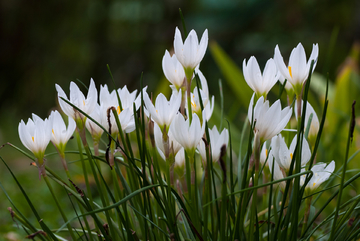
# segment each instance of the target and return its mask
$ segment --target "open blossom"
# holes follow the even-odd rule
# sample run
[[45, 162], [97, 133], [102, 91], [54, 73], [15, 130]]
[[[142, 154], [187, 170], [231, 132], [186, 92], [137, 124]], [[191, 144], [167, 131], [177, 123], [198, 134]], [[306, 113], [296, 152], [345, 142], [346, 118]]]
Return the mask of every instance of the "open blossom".
[[71, 137], [75, 131], [76, 125], [75, 121], [70, 117], [68, 117], [68, 124], [67, 128], [63, 119], [58, 111], [52, 111], [49, 118], [52, 124], [52, 130], [51, 141], [57, 148], [60, 152], [64, 152], [65, 151], [65, 147], [68, 141]]
[[[204, 56], [207, 48], [208, 42], [208, 32], [206, 28], [199, 43], [197, 35], [194, 30], [191, 30], [184, 42], [182, 41], [182, 37], [180, 32], [178, 28], [176, 27], [175, 35], [174, 40], [174, 50], [177, 58], [184, 68], [185, 72], [190, 71], [191, 75], [196, 66], [200, 63]], [[186, 75], [189, 76], [189, 74]]]
[[[192, 113], [196, 113], [199, 117], [202, 123], [202, 116], [204, 111], [204, 116], [207, 121], [209, 120], [212, 115], [214, 107], [215, 102], [214, 101], [214, 96], [211, 97], [211, 102], [210, 99], [209, 92], [206, 78], [204, 76], [200, 70], [196, 70], [197, 73], [199, 77], [201, 83], [201, 87], [199, 91], [197, 87], [195, 87], [193, 91], [190, 95], [191, 101], [191, 107]], [[200, 96], [203, 104], [204, 109], [201, 109], [200, 98]], [[187, 108], [187, 115], [189, 115], [188, 110]], [[199, 97], [199, 93], [200, 91], [200, 95]]]
[[[69, 102], [70, 102], [78, 108], [84, 112], [89, 115], [94, 109], [97, 102], [97, 90], [94, 83], [93, 79], [91, 79], [88, 93], [86, 98], [77, 85], [73, 82], [70, 83], [70, 98]], [[58, 93], [58, 98], [59, 104], [62, 110], [66, 115], [71, 117], [76, 121], [80, 119], [83, 120], [85, 117], [70, 105], [60, 98], [68, 99], [63, 89], [60, 86], [56, 84], [56, 89]]]
[[205, 129], [205, 124], [201, 125], [201, 123], [199, 117], [194, 113], [192, 116], [192, 120], [191, 124], [189, 123], [190, 119], [185, 120], [183, 116], [183, 115], [177, 113], [170, 127], [170, 131], [171, 131], [174, 138], [185, 150], [190, 152], [194, 152], [204, 133]]
[[243, 71], [245, 80], [249, 86], [258, 96], [262, 95], [266, 97], [267, 94], [275, 84], [278, 80], [277, 75], [277, 68], [274, 60], [271, 58], [268, 60], [262, 74], [259, 65], [255, 57], [251, 56], [246, 65], [246, 59], [244, 59], [243, 64]]
[[171, 57], [168, 51], [166, 50], [162, 60], [162, 67], [164, 74], [168, 81], [172, 83], [172, 84], [178, 92], [179, 90], [183, 84], [185, 79], [185, 74], [184, 69], [180, 62], [178, 60], [175, 54], [174, 53]]
[[144, 102], [145, 105], [149, 115], [151, 116], [152, 120], [158, 124], [161, 130], [163, 130], [164, 126], [166, 126], [166, 130], [167, 132], [173, 119], [178, 111], [180, 107], [181, 101], [181, 91], [180, 89], [180, 93], [173, 92], [171, 96], [169, 102], [166, 98], [161, 92], [157, 97], [155, 101], [155, 105], [152, 103], [148, 95], [145, 91], [143, 96]]
[[285, 127], [289, 121], [292, 114], [292, 110], [289, 106], [282, 109], [281, 108], [280, 100], [278, 100], [269, 108], [269, 101], [264, 101], [264, 97], [262, 96], [259, 98], [254, 108], [253, 109], [254, 94], [251, 99], [250, 104], [248, 110], [248, 118], [251, 124], [253, 118], [254, 123], [255, 121], [254, 131], [259, 137], [261, 143], [272, 138], [274, 136], [281, 132]]
[[[282, 137], [280, 133], [279, 135], [273, 137], [271, 141], [271, 144], [272, 154], [275, 158], [275, 160], [279, 165], [282, 168], [287, 172], [290, 168], [291, 163], [297, 142], [297, 136], [296, 134], [292, 141], [289, 148], [287, 146], [283, 137]], [[301, 166], [303, 166], [307, 164], [311, 157], [311, 152], [308, 143], [304, 137], [302, 144], [301, 162]]]
[[[110, 109], [112, 106], [116, 110], [121, 126], [122, 130], [126, 133], [132, 132], [135, 128], [135, 122], [133, 112], [133, 107], [135, 102], [136, 111], [140, 106], [141, 98], [135, 96], [137, 92], [136, 90], [131, 93], [128, 90], [126, 86], [117, 90], [121, 103], [121, 108], [118, 100], [115, 90], [110, 93], [106, 84], [105, 86], [100, 86], [100, 101], [99, 112], [100, 118], [98, 122], [102, 124], [105, 129], [109, 130], [109, 120], [110, 122], [111, 128], [110, 130], [111, 134], [117, 134], [119, 131], [116, 121], [115, 117]], [[110, 115], [110, 119], [108, 118], [108, 110]], [[146, 87], [143, 89], [146, 90]]]
[[[223, 146], [227, 147], [229, 139], [229, 134], [227, 129], [225, 128], [220, 134], [216, 126], [215, 126], [211, 129], [209, 129], [210, 144], [212, 160], [214, 161], [218, 161], [220, 157], [221, 151], [221, 149]], [[206, 160], [206, 149], [204, 141], [200, 141], [198, 146], [198, 150], [203, 160]]]
[[18, 130], [20, 139], [24, 146], [28, 149], [37, 157], [43, 157], [46, 148], [50, 141], [51, 137], [51, 128], [52, 130], [51, 122], [47, 119], [43, 120], [38, 116], [32, 113], [32, 119], [29, 118], [26, 124], [23, 120], [19, 123]]
[[[332, 162], [327, 165], [324, 163], [318, 163], [314, 165], [311, 169], [313, 173], [313, 175], [310, 180], [307, 184], [305, 189], [310, 192], [315, 190], [316, 189], [331, 176], [335, 169], [335, 161], [330, 161]], [[302, 175], [300, 179], [300, 184], [304, 186], [306, 175]]]
[[[89, 119], [88, 119], [85, 124], [87, 129], [90, 133], [93, 139], [93, 140], [98, 141], [100, 140], [101, 136], [103, 133], [104, 132], [102, 128], [101, 128], [91, 120]], [[102, 107], [98, 104], [97, 103], [94, 110], [90, 115], [91, 119], [92, 118], [102, 126], [105, 126], [107, 122], [105, 113], [102, 109]]]
[[312, 60], [315, 61], [312, 72], [315, 67], [317, 62], [319, 49], [317, 44], [313, 44], [313, 49], [308, 61], [307, 62], [306, 57], [305, 50], [300, 42], [292, 51], [290, 55], [288, 66], [286, 66], [282, 56], [279, 49], [278, 44], [275, 49], [274, 59], [278, 69], [288, 82], [290, 82], [293, 86], [296, 94], [300, 94], [301, 89], [303, 84], [308, 77]]
[[51, 138], [52, 132], [52, 125], [50, 120], [46, 119], [42, 120], [38, 115], [32, 114], [32, 119], [29, 118], [26, 124], [23, 120], [19, 123], [18, 130], [19, 136], [21, 141], [23, 145], [33, 153], [36, 158], [37, 165], [39, 169], [39, 179], [41, 175], [46, 175], [44, 163], [44, 156], [45, 150], [49, 143]]
[[[155, 123], [154, 124], [154, 137], [156, 145], [156, 146], [161, 157], [165, 160], [166, 160], [165, 154], [166, 152], [166, 148], [167, 148], [164, 141], [163, 136], [164, 135], [162, 131], [159, 126]], [[168, 132], [168, 142], [169, 154], [172, 154], [176, 156], [179, 151], [182, 147], [174, 138], [172, 133], [170, 132]]]

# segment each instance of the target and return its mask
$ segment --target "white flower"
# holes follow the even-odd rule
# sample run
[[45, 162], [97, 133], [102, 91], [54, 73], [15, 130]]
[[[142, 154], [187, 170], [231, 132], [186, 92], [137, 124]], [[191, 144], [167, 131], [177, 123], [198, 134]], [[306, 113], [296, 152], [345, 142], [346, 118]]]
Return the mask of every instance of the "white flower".
[[[311, 170], [313, 173], [313, 175], [308, 183], [307, 182], [306, 189], [308, 191], [313, 191], [319, 187], [319, 185], [328, 180], [332, 173], [334, 172], [335, 168], [335, 162], [331, 160], [331, 163], [327, 165], [324, 163], [318, 163], [311, 168]], [[302, 175], [300, 179], [300, 184], [304, 186], [306, 175]]]
[[[209, 129], [210, 144], [211, 150], [212, 160], [214, 161], [218, 161], [220, 157], [221, 152], [221, 148], [224, 146], [227, 147], [229, 138], [229, 134], [227, 129], [225, 127], [223, 130], [220, 134], [215, 125], [212, 129]], [[200, 141], [198, 146], [198, 150], [203, 160], [206, 160], [206, 149], [204, 141]]]
[[65, 147], [68, 141], [71, 137], [75, 131], [76, 125], [75, 121], [70, 117], [68, 117], [68, 126], [67, 128], [63, 119], [58, 111], [52, 111], [49, 117], [50, 122], [51, 121], [52, 125], [52, 129], [51, 142], [57, 147], [60, 152], [64, 152], [65, 151]]
[[116, 135], [119, 131], [116, 121], [115, 117], [112, 111], [108, 109], [112, 107], [116, 109], [121, 126], [122, 130], [126, 133], [132, 132], [135, 128], [135, 121], [133, 115], [133, 103], [135, 103], [135, 108], [139, 108], [140, 104], [140, 100], [136, 100], [136, 91], [131, 93], [127, 90], [126, 85], [123, 89], [119, 89], [118, 91], [122, 106], [123, 109], [120, 108], [116, 93], [115, 91], [109, 92], [107, 85], [105, 85], [100, 87], [100, 103], [101, 119], [101, 123], [105, 129], [109, 130], [108, 111], [110, 115], [110, 121], [111, 129], [110, 131], [112, 135]]
[[[291, 163], [297, 142], [297, 136], [296, 134], [291, 143], [290, 148], [288, 148], [283, 137], [282, 137], [280, 133], [279, 135], [273, 137], [271, 141], [272, 156], [273, 155], [274, 156], [276, 161], [279, 165], [282, 168], [287, 172], [289, 171]], [[303, 140], [301, 158], [301, 166], [304, 166], [310, 160], [311, 156], [311, 152], [308, 143], [304, 137]]]
[[47, 119], [43, 120], [35, 114], [32, 114], [32, 119], [29, 118], [27, 123], [25, 124], [23, 120], [19, 123], [18, 130], [20, 139], [24, 146], [28, 149], [34, 154], [38, 161], [41, 165], [43, 163], [43, 159], [46, 147], [47, 147], [50, 141], [52, 133], [51, 128], [52, 130], [51, 122]]
[[[102, 126], [104, 127], [107, 125], [106, 110], [105, 112], [99, 104], [96, 104], [94, 111], [90, 114], [91, 119], [92, 118]], [[85, 124], [87, 129], [90, 133], [93, 139], [94, 140], [99, 141], [103, 132], [104, 132], [102, 128], [101, 128], [91, 120], [89, 119], [88, 119]]]
[[[319, 130], [319, 120], [313, 108], [310, 104], [311, 103], [307, 102], [306, 110], [304, 127], [305, 129], [306, 130], [311, 113], [312, 115], [312, 119], [310, 125], [309, 134], [308, 132], [309, 139], [316, 136]], [[298, 115], [297, 111], [295, 111], [295, 115], [296, 119], [298, 119]], [[303, 112], [303, 102], [302, 100], [301, 113], [302, 114]], [[295, 110], [297, 110], [297, 100], [295, 103]]]
[[[91, 78], [88, 94], [86, 99], [83, 94], [75, 83], [73, 82], [70, 83], [70, 102], [78, 108], [84, 112], [89, 115], [94, 109], [97, 102], [97, 90], [94, 82]], [[68, 116], [74, 119], [75, 121], [84, 118], [82, 114], [81, 114], [71, 106], [61, 99], [61, 97], [68, 100], [67, 96], [60, 86], [56, 84], [56, 89], [58, 93], [58, 98], [59, 104], [63, 112]]]
[[[134, 91], [130, 93], [125, 85], [122, 89], [120, 88], [117, 90], [118, 92], [122, 107], [122, 109], [124, 109], [129, 108], [133, 113], [133, 105], [135, 102], [135, 106], [136, 110], [138, 110], [141, 104], [141, 95], [138, 95], [136, 98], [137, 90], [134, 90]], [[116, 99], [117, 101], [117, 97], [115, 91], [113, 91]], [[146, 91], [147, 87], [144, 87], [143, 90]]]
[[296, 48], [293, 49], [290, 56], [288, 66], [285, 65], [284, 61], [279, 49], [278, 44], [275, 49], [274, 59], [278, 68], [281, 73], [293, 86], [296, 94], [300, 94], [301, 89], [303, 84], [308, 77], [312, 60], [315, 61], [312, 72], [315, 67], [317, 62], [319, 49], [317, 44], [313, 44], [312, 52], [310, 56], [308, 61], [306, 61], [306, 56], [305, 51], [301, 43], [299, 43]]
[[[192, 113], [197, 113], [202, 122], [202, 112], [205, 112], [204, 116], [207, 121], [209, 120], [213, 112], [214, 106], [214, 97], [213, 95], [210, 102], [209, 99], [209, 94], [207, 82], [206, 78], [204, 76], [200, 70], [196, 70], [197, 73], [199, 77], [201, 84], [201, 88], [199, 91], [197, 87], [194, 88], [193, 93], [190, 94], [191, 99], [191, 103]], [[201, 107], [200, 100], [201, 95], [201, 99], [203, 104], [204, 109], [202, 111]], [[187, 108], [187, 115], [189, 115], [188, 110]], [[198, 91], [201, 94], [199, 95]], [[187, 107], [187, 102], [186, 105]]]
[[162, 60], [162, 68], [165, 76], [172, 84], [177, 90], [178, 91], [183, 84], [185, 79], [185, 74], [184, 69], [180, 62], [178, 60], [175, 54], [174, 53], [171, 57], [168, 51], [166, 50]]
[[[165, 160], [166, 160], [165, 154], [166, 150], [165, 151], [166, 148], [164, 144], [163, 135], [164, 135], [162, 131], [159, 126], [155, 123], [154, 124], [154, 135], [156, 146], [161, 157]], [[170, 132], [168, 133], [169, 143], [169, 154], [177, 155], [178, 152], [182, 147], [174, 138], [172, 133]]]
[[178, 111], [180, 107], [181, 101], [181, 89], [179, 93], [173, 92], [171, 96], [169, 101], [167, 100], [165, 96], [161, 93], [157, 96], [155, 103], [155, 105], [152, 103], [147, 93], [144, 91], [143, 97], [145, 105], [149, 115], [150, 115], [152, 120], [158, 124], [161, 130], [163, 130], [165, 125], [166, 126], [166, 130], [167, 132], [173, 119]]
[[[208, 32], [206, 28], [199, 43], [197, 35], [195, 31], [192, 29], [183, 43], [182, 38], [180, 31], [176, 26], [174, 41], [174, 50], [177, 58], [184, 68], [185, 72], [187, 72], [187, 70], [191, 71], [191, 75], [196, 66], [200, 63], [204, 56], [207, 48], [208, 42]], [[186, 75], [189, 76], [189, 74]]]
[[278, 100], [269, 108], [269, 101], [264, 102], [264, 98], [262, 95], [258, 100], [253, 110], [253, 106], [254, 96], [253, 94], [248, 110], [248, 118], [251, 124], [251, 118], [255, 122], [254, 131], [256, 133], [258, 132], [259, 137], [261, 143], [272, 138], [274, 136], [281, 132], [285, 127], [290, 119], [292, 113], [292, 109], [290, 107], [286, 107], [282, 110], [281, 107], [280, 100]]
[[243, 64], [243, 69], [244, 77], [246, 81], [249, 86], [258, 96], [262, 96], [260, 95], [266, 96], [267, 94], [275, 84], [278, 80], [277, 76], [277, 68], [275, 62], [271, 57], [266, 64], [262, 75], [260, 68], [256, 59], [254, 56], [251, 56], [246, 65], [246, 59], [244, 59]]
[[183, 116], [181, 114], [177, 114], [174, 119], [170, 127], [170, 131], [171, 131], [174, 138], [186, 151], [190, 152], [194, 152], [204, 133], [205, 128], [205, 124], [201, 125], [199, 117], [194, 113], [192, 116], [192, 120], [191, 124], [189, 123], [190, 119], [185, 120]]

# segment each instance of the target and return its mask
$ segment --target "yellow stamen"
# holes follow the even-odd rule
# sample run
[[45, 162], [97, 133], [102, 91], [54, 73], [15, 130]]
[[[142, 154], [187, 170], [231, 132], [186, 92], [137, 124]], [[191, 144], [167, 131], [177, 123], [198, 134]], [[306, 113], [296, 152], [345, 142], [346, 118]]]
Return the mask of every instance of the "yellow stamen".
[[290, 153], [290, 158], [293, 159], [293, 155], [294, 154]]
[[85, 107], [85, 101], [83, 99], [83, 104]]
[[291, 66], [288, 66], [289, 72], [289, 73], [292, 79], [292, 73]]
[[313, 187], [317, 184], [314, 182], [313, 185]]
[[117, 109], [118, 115], [121, 113], [120, 106], [118, 106]]
[[34, 137], [32, 137], [32, 141], [34, 142]]
[[265, 149], [266, 158], [268, 155], [268, 151], [269, 150]]
[[192, 101], [191, 104], [195, 109], [197, 107], [196, 103]]
[[156, 113], [158, 113], [158, 110], [156, 110]]
[[53, 128], [52, 131], [53, 135], [55, 135]]

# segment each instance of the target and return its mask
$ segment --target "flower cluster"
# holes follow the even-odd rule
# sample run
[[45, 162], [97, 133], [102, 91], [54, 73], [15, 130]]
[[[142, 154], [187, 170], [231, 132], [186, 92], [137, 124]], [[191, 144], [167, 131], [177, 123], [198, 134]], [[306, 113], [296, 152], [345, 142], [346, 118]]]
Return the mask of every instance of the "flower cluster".
[[[86, 97], [74, 82], [70, 83], [69, 99], [62, 87], [56, 84], [59, 105], [62, 111], [67, 117], [67, 125], [58, 111], [52, 111], [48, 118], [42, 119], [34, 113], [26, 124], [22, 119], [18, 127], [20, 139], [25, 147], [33, 153], [39, 170], [39, 176], [47, 180], [44, 155], [50, 140], [57, 150], [68, 177], [70, 176], [65, 158], [65, 150], [67, 143], [76, 131], [83, 172], [87, 173], [82, 151], [84, 146], [88, 161], [104, 207], [110, 204], [97, 176], [104, 173], [101, 169], [98, 159], [109, 165], [116, 196], [129, 195], [130, 190], [147, 191], [146, 196], [152, 203], [150, 195], [155, 197], [154, 201], [166, 204], [164, 208], [157, 208], [156, 216], [163, 217], [169, 222], [168, 229], [178, 240], [182, 240], [175, 229], [182, 224], [176, 221], [179, 200], [174, 200], [180, 197], [191, 212], [189, 216], [195, 227], [207, 234], [208, 219], [200, 220], [204, 212], [219, 204], [202, 205], [218, 196], [217, 183], [221, 184], [221, 218], [231, 209], [235, 210], [235, 199], [242, 200], [238, 203], [237, 214], [244, 217], [234, 219], [235, 223], [249, 215], [241, 205], [251, 205], [249, 233], [256, 233], [252, 228], [257, 226], [258, 194], [264, 186], [273, 184], [266, 181], [274, 180], [284, 195], [283, 204], [298, 205], [288, 212], [297, 211], [303, 197], [293, 198], [304, 193], [311, 195], [322, 183], [329, 179], [335, 169], [335, 162], [326, 163], [316, 163], [316, 147], [319, 129], [319, 120], [314, 109], [309, 102], [302, 101], [302, 90], [305, 82], [316, 66], [318, 54], [318, 44], [313, 45], [313, 49], [308, 61], [303, 47], [300, 43], [291, 53], [288, 66], [284, 62], [278, 46], [275, 47], [274, 57], [268, 60], [262, 72], [254, 55], [243, 62], [243, 70], [245, 81], [254, 92], [248, 106], [246, 123], [250, 126], [248, 149], [243, 162], [239, 162], [237, 178], [233, 178], [235, 172], [233, 159], [234, 151], [227, 152], [231, 134], [226, 128], [219, 130], [216, 125], [209, 129], [208, 122], [213, 114], [216, 99], [210, 95], [207, 80], [199, 66], [206, 52], [208, 43], [208, 33], [206, 29], [199, 42], [196, 32], [192, 30], [183, 42], [179, 28], [176, 28], [173, 46], [174, 52], [166, 50], [162, 60], [163, 73], [170, 83], [171, 96], [166, 96], [162, 93], [155, 96], [147, 92], [147, 87], [130, 92], [126, 86], [110, 91], [107, 85], [100, 85], [99, 90], [92, 78]], [[287, 106], [283, 107], [280, 98], [271, 103], [271, 98], [266, 98], [277, 81], [286, 88], [288, 97]], [[116, 147], [120, 151], [124, 168], [120, 168], [115, 159]], [[128, 134], [135, 131], [139, 149], [133, 151], [132, 139], [135, 135]], [[99, 146], [106, 138], [106, 146], [103, 152], [99, 151]], [[177, 176], [176, 187], [174, 181], [174, 168], [182, 174]], [[108, 214], [106, 213], [108, 224], [115, 225]], [[92, 139], [92, 149], [86, 140], [89, 135]], [[197, 86], [191, 85], [192, 79], [197, 79]], [[86, 175], [85, 182], [89, 191], [90, 186]], [[306, 210], [304, 221], [306, 227], [308, 215]], [[232, 200], [228, 199], [228, 190], [231, 190]], [[176, 188], [181, 195], [172, 195]], [[306, 209], [310, 210], [310, 203], [308, 198]], [[123, 175], [124, 170], [129, 171], [128, 175]], [[241, 198], [234, 198], [238, 192]], [[213, 164], [221, 171], [214, 169]], [[201, 176], [201, 184], [197, 185]], [[122, 184], [120, 188], [118, 177]], [[113, 212], [120, 212], [118, 208]], [[145, 212], [143, 217], [149, 215]]]
[[[208, 130], [210, 139], [205, 141], [205, 124], [211, 117], [214, 106], [214, 96], [210, 97], [206, 78], [200, 70], [199, 65], [207, 49], [208, 34], [206, 29], [200, 41], [193, 29], [183, 43], [180, 31], [176, 28], [174, 40], [174, 52], [171, 56], [166, 49], [162, 62], [163, 71], [165, 76], [171, 84], [172, 93], [169, 101], [163, 94], [159, 94], [153, 103], [146, 91], [146, 87], [142, 90], [145, 112], [150, 121], [154, 122], [154, 137], [157, 149], [161, 157], [172, 165], [176, 159], [178, 163], [184, 163], [184, 150], [192, 157], [197, 150], [200, 154], [202, 159], [206, 160], [206, 143], [210, 143], [209, 148], [212, 160], [219, 161], [221, 148], [228, 145], [229, 133], [225, 128], [220, 134], [216, 126]], [[22, 120], [19, 125], [19, 133], [22, 143], [34, 154], [43, 175], [44, 155], [46, 147], [50, 141], [54, 144], [60, 155], [64, 155], [66, 143], [73, 134], [77, 126], [77, 131], [82, 132], [87, 129], [91, 135], [94, 142], [94, 149], [97, 150], [100, 139], [105, 129], [113, 138], [117, 138], [120, 132], [129, 133], [135, 130], [135, 117], [141, 103], [141, 98], [137, 91], [129, 92], [126, 86], [110, 92], [106, 85], [100, 86], [99, 97], [95, 82], [91, 79], [88, 93], [86, 98], [74, 81], [70, 83], [70, 96], [69, 100], [60, 85], [55, 85], [58, 95], [59, 104], [62, 110], [68, 117], [68, 127], [58, 111], [52, 112], [48, 119], [43, 120], [33, 113], [33, 119], [29, 119], [27, 125]], [[277, 45], [275, 49], [274, 59], [269, 58], [262, 73], [255, 57], [243, 61], [243, 71], [246, 82], [254, 92], [248, 108], [248, 119], [254, 131], [254, 152], [260, 152], [260, 147], [263, 146], [260, 159], [255, 161], [265, 163], [264, 158], [268, 159], [269, 169], [274, 162], [274, 179], [281, 179], [288, 174], [292, 160], [297, 138], [296, 134], [288, 149], [284, 138], [280, 134], [288, 124], [293, 112], [291, 105], [282, 109], [279, 99], [271, 105], [266, 98], [270, 90], [279, 80], [282, 84], [286, 80], [288, 84], [286, 88], [298, 95], [310, 71], [311, 61], [317, 62], [318, 50], [318, 44], [314, 45], [308, 62], [303, 47], [300, 43], [291, 53], [287, 68]], [[305, 117], [305, 131], [308, 135], [302, 139], [302, 151], [301, 166], [305, 166], [310, 159], [311, 154], [309, 142], [313, 144], [319, 128], [319, 121], [313, 108], [308, 102]], [[197, 75], [202, 85], [191, 90], [189, 84]], [[314, 182], [316, 187], [327, 178], [317, 178]], [[326, 172], [317, 170], [320, 165], [316, 165], [313, 168], [319, 176]], [[267, 153], [266, 145], [270, 144], [271, 152]], [[295, 110], [295, 119], [300, 118], [299, 113]], [[333, 165], [325, 171], [333, 172]], [[113, 157], [114, 147], [110, 151], [110, 157]], [[298, 109], [297, 101], [294, 109]], [[301, 103], [301, 116], [303, 107]], [[185, 99], [185, 93], [189, 98]], [[112, 159], [109, 165], [113, 165]]]

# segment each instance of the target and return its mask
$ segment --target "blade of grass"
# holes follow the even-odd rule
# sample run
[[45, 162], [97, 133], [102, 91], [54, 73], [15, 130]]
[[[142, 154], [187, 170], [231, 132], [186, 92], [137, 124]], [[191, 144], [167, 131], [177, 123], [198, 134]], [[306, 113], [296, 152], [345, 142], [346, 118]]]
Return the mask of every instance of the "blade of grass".
[[20, 189], [27, 202], [35, 216], [40, 225], [43, 229], [49, 236], [53, 240], [58, 240], [56, 237], [50, 230], [43, 220], [39, 215], [36, 210], [29, 198], [14, 174], [1, 156], [0, 157], [0, 158], [14, 179], [17, 185]]

